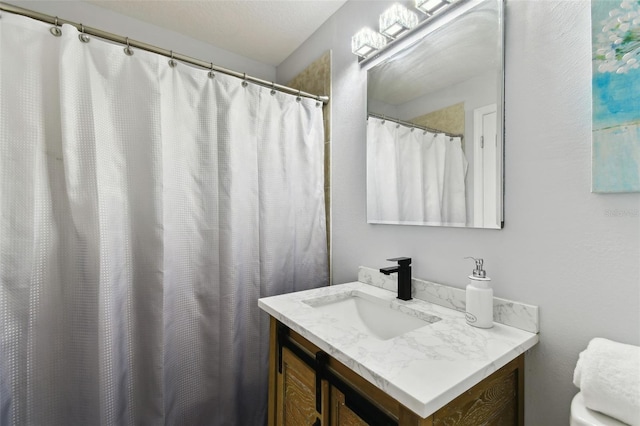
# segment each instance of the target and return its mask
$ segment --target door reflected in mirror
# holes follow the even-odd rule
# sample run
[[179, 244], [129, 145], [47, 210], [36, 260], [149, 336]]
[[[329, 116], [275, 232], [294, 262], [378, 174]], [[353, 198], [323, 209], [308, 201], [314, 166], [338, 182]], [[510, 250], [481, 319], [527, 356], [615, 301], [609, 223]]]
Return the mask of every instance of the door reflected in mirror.
[[461, 0], [455, 7], [421, 26], [417, 33], [407, 38], [407, 47], [399, 40], [396, 47], [380, 55], [368, 71], [367, 170], [367, 219], [369, 223], [492, 228], [503, 227], [503, 91], [504, 83], [503, 60], [503, 0]]

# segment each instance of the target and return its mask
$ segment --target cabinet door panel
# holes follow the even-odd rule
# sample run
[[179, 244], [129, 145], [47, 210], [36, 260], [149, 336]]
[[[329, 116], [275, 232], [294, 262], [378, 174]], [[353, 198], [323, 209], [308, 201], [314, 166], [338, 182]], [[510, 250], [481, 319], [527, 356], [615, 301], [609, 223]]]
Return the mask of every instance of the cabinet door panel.
[[319, 416], [316, 411], [315, 380], [315, 371], [305, 364], [286, 348], [282, 349], [282, 373], [278, 375], [278, 396], [277, 400], [278, 408], [277, 413], [278, 421], [278, 425], [287, 426], [287, 425], [296, 426], [317, 424]]
[[348, 407], [346, 406], [344, 394], [334, 387], [332, 387], [331, 389], [332, 423], [331, 421], [332, 426], [367, 426], [367, 423], [363, 420]]

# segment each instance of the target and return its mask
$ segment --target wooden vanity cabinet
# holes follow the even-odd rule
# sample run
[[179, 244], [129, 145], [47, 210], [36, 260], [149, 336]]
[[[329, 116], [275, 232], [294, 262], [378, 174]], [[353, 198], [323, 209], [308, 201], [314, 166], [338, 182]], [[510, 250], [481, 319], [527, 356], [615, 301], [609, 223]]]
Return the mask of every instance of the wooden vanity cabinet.
[[481, 425], [502, 426], [524, 425], [523, 397], [524, 373], [524, 354], [520, 356], [462, 394], [432, 415], [423, 419], [338, 361], [330, 357], [319, 348], [271, 317], [269, 381], [269, 405], [268, 426], [327, 426], [332, 425], [349, 426], [372, 425], [429, 426], [477, 426]]

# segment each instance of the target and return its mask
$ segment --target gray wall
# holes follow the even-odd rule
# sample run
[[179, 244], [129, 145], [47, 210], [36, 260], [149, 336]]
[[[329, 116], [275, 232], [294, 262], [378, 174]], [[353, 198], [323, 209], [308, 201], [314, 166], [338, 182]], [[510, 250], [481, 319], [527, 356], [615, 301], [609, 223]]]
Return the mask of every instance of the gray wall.
[[592, 337], [599, 336], [640, 345], [640, 194], [594, 194], [590, 193], [591, 107], [590, 0], [508, 0], [506, 22], [506, 158], [505, 229], [491, 230], [374, 225], [366, 224], [365, 153], [366, 76], [350, 51], [350, 37], [364, 25], [375, 26], [379, 15], [391, 2], [350, 0], [297, 51], [277, 68], [279, 81], [287, 81], [328, 48], [333, 50], [332, 161], [333, 283], [355, 281], [358, 266], [384, 267], [386, 258], [401, 255], [414, 258], [414, 276], [463, 288], [472, 265], [461, 257], [469, 255], [484, 257], [497, 295], [541, 306], [541, 342], [526, 355], [526, 422], [528, 426], [568, 425], [570, 400], [577, 391], [571, 382], [577, 356]]

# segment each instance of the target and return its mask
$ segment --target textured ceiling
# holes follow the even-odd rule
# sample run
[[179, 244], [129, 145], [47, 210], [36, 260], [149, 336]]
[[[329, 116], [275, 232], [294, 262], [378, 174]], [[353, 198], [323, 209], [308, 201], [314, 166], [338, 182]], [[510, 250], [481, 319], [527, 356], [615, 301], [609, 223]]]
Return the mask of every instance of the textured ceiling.
[[91, 3], [140, 20], [184, 34], [193, 38], [266, 64], [277, 66], [297, 48], [337, 10], [344, 4], [346, 0], [236, 0], [201, 0], [197, 1], [181, 0], [88, 0]]

